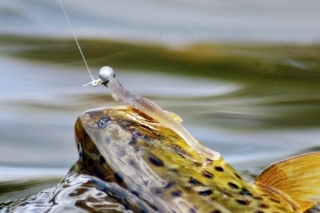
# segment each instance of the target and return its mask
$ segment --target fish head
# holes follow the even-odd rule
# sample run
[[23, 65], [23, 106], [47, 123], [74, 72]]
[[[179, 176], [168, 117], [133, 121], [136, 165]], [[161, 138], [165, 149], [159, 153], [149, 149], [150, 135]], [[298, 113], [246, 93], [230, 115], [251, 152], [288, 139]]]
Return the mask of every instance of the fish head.
[[[188, 145], [180, 136], [170, 129], [164, 127], [155, 120], [135, 109], [124, 106], [123, 107], [107, 108], [87, 111], [81, 116], [78, 119], [75, 126], [76, 141], [82, 166], [85, 171], [91, 171], [91, 173], [97, 175], [101, 178], [108, 181], [117, 179], [111, 177], [132, 171], [146, 175], [154, 176], [153, 174], [146, 172], [148, 167], [158, 171], [162, 169], [171, 170], [175, 171], [175, 164], [180, 164], [184, 161], [194, 164], [200, 164], [204, 159], [198, 154], [196, 150], [191, 149]], [[178, 117], [171, 113], [169, 114], [178, 120]]]

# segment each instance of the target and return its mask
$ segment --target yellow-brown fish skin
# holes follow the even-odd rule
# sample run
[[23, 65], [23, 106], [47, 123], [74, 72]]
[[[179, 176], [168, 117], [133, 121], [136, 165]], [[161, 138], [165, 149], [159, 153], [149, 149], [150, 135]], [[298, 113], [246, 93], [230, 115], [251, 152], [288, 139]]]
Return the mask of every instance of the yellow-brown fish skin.
[[[156, 121], [141, 112], [129, 107], [118, 107], [88, 111], [78, 118], [75, 127], [76, 142], [78, 147], [83, 173], [95, 176], [105, 181], [118, 183], [122, 187], [137, 196], [157, 212], [193, 212], [218, 213], [242, 212], [263, 213], [303, 212], [306, 208], [310, 208], [315, 202], [300, 209], [300, 204], [283, 193], [271, 186], [265, 186], [263, 181], [256, 180], [256, 184], [249, 184], [228, 164], [221, 158], [215, 161], [205, 158], [195, 150], [191, 149], [175, 132], [162, 126]], [[135, 209], [135, 212], [145, 212]]]

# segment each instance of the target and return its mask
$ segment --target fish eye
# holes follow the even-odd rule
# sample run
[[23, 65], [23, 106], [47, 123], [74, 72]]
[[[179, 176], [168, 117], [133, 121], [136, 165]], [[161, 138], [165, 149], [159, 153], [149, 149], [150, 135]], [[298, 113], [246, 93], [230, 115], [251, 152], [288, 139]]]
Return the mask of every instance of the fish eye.
[[107, 126], [109, 120], [107, 119], [109, 118], [104, 118], [100, 119], [100, 121], [98, 122], [98, 126], [99, 128], [103, 128]]

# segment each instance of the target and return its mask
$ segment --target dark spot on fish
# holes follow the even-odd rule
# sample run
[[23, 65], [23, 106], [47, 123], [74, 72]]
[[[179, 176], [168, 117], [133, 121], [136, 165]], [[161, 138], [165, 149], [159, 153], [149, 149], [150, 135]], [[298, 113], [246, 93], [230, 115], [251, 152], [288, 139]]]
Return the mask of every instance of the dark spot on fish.
[[196, 213], [197, 212], [196, 209], [198, 208], [194, 207], [189, 209], [189, 213]]
[[105, 118], [100, 119], [99, 123], [98, 121], [98, 126], [99, 128], [103, 128], [107, 126], [109, 119], [105, 117]]
[[242, 180], [242, 178], [236, 173], [234, 173], [235, 175], [238, 179]]
[[213, 193], [212, 190], [208, 189], [210, 190], [201, 191], [200, 190], [199, 195], [203, 196], [207, 196], [212, 194]]
[[224, 170], [222, 167], [218, 166], [216, 166], [215, 169], [216, 171], [223, 172]]
[[129, 160], [129, 165], [134, 166], [135, 166], [135, 161], [131, 160]]
[[252, 197], [256, 200], [263, 200], [263, 198], [259, 196]]
[[150, 153], [149, 159], [151, 163], [155, 166], [161, 167], [165, 165], [164, 164], [162, 161], [163, 160], [161, 160], [155, 156], [151, 154]]
[[134, 191], [131, 191], [131, 193], [138, 197], [139, 197], [139, 196], [138, 192]]
[[173, 182], [168, 182], [165, 186], [164, 188], [167, 189], [171, 188], [174, 184]]
[[202, 173], [203, 176], [207, 178], [213, 178], [214, 176], [212, 173], [205, 170], [203, 170]]
[[233, 189], [239, 189], [239, 186], [231, 182], [228, 182], [229, 187], [231, 187]]
[[250, 203], [250, 201], [248, 200], [236, 200], [236, 202], [242, 205], [249, 205]]
[[159, 188], [155, 188], [153, 191], [155, 192], [153, 193], [160, 194], [162, 193], [162, 190]]
[[269, 205], [262, 203], [259, 205], [259, 207], [264, 208], [269, 208]]
[[241, 188], [243, 189], [239, 192], [240, 195], [251, 196], [252, 196], [252, 193], [245, 188]]
[[75, 192], [71, 192], [69, 195], [69, 197], [73, 197], [77, 196], [77, 193]]
[[93, 166], [93, 162], [92, 158], [89, 158], [88, 160], [88, 164], [89, 166]]
[[123, 179], [116, 173], [114, 173], [114, 176], [118, 184], [119, 182], [119, 184], [123, 183]]
[[210, 213], [221, 213], [221, 211], [219, 210], [215, 210]]
[[195, 185], [201, 185], [203, 184], [196, 179], [195, 178], [191, 178], [189, 181], [190, 184]]
[[272, 198], [269, 198], [269, 200], [276, 203], [280, 203], [280, 201], [276, 199]]
[[180, 197], [182, 194], [182, 192], [178, 190], [174, 191], [172, 191], [171, 194], [172, 197]]
[[110, 143], [110, 138], [107, 137], [105, 140], [106, 143]]
[[79, 158], [82, 158], [82, 151], [80, 151], [79, 154]]
[[103, 165], [106, 161], [105, 158], [102, 156], [100, 156], [100, 161]]
[[131, 145], [135, 145], [136, 144], [136, 140], [133, 136], [131, 140], [128, 144]]
[[262, 211], [258, 210], [256, 211], [254, 212], [256, 213], [265, 213]]
[[102, 196], [104, 194], [101, 192], [99, 192], [95, 195], [98, 196]]
[[141, 150], [140, 146], [137, 146], [133, 149], [137, 152], [139, 152]]

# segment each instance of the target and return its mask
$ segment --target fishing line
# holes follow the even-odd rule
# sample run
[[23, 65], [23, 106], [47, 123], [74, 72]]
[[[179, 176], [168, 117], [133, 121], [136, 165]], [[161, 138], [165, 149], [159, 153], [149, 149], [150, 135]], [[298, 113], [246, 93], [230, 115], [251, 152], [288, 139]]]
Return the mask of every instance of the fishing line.
[[90, 76], [92, 80], [93, 81], [83, 86], [85, 86], [90, 84], [94, 85], [96, 81], [93, 77], [86, 61], [83, 53], [80, 46], [73, 29], [71, 25], [65, 10], [61, 1], [62, 0], [59, 0], [60, 4], [66, 19], [70, 28], [77, 45], [84, 62]]

